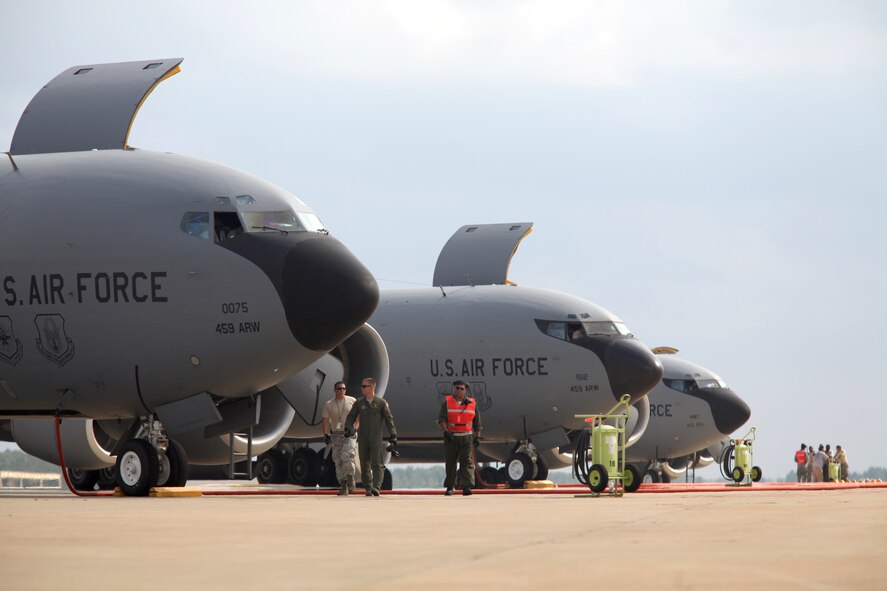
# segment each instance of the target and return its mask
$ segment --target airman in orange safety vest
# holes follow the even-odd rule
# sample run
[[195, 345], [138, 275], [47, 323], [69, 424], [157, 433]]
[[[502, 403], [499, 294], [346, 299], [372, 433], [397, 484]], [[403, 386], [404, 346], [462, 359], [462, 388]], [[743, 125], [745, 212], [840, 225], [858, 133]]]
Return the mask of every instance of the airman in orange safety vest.
[[475, 480], [474, 476], [475, 468], [473, 457], [473, 447], [477, 447], [481, 429], [479, 413], [474, 399], [467, 396], [468, 384], [458, 379], [454, 384], [453, 394], [447, 396], [440, 409], [438, 423], [444, 435], [446, 469], [445, 488], [447, 497], [454, 494], [456, 475], [456, 463], [459, 462], [461, 485], [465, 496], [471, 495]]

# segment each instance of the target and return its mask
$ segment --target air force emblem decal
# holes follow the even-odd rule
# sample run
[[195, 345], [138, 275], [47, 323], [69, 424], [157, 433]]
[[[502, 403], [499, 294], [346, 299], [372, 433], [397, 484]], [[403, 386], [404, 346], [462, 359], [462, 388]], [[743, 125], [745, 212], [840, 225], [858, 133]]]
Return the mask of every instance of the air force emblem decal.
[[8, 316], [0, 316], [0, 360], [14, 366], [18, 363], [22, 356], [23, 351], [20, 339], [16, 338], [13, 331], [12, 319]]
[[61, 367], [73, 358], [75, 351], [73, 341], [66, 335], [64, 318], [58, 314], [39, 314], [34, 317], [38, 333], [36, 341], [37, 347], [40, 352], [45, 358]]

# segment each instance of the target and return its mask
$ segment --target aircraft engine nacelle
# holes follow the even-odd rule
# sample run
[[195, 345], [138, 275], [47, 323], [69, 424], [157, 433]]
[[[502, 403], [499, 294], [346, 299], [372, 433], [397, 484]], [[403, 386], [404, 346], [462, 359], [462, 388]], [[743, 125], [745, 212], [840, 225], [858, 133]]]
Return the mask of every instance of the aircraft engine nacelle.
[[660, 465], [663, 472], [669, 476], [672, 480], [681, 476], [686, 472], [690, 463], [688, 457], [681, 457], [679, 458], [673, 458], [660, 462]]
[[[86, 469], [101, 469], [114, 466], [115, 460], [105, 448], [109, 439], [92, 419], [64, 418], [59, 426], [66, 467]], [[55, 424], [53, 419], [13, 419], [11, 428], [15, 442], [27, 453], [43, 460], [59, 465], [60, 461], [58, 454], [55, 435]]]
[[301, 438], [319, 437], [324, 403], [335, 396], [334, 385], [336, 381], [345, 381], [349, 395], [360, 398], [360, 383], [363, 378], [372, 377], [376, 380], [376, 395], [384, 398], [390, 374], [388, 352], [383, 340], [376, 330], [368, 324], [364, 324], [361, 328], [323, 358], [296, 375], [289, 377], [276, 387], [295, 410], [296, 416], [286, 433], [286, 437]]
[[644, 396], [631, 405], [629, 409], [629, 417], [625, 424], [626, 434], [626, 447], [629, 447], [639, 440], [646, 430], [649, 423], [651, 410], [648, 396]]
[[[284, 435], [296, 413], [279, 392], [273, 388], [258, 394], [259, 408], [259, 415], [257, 424], [253, 426], [252, 445], [252, 455], [258, 455], [273, 447]], [[204, 428], [182, 433], [170, 433], [169, 437], [178, 441], [184, 448], [190, 464], [209, 465], [227, 464], [231, 456], [231, 439], [228, 433], [206, 437]], [[243, 459], [248, 451], [248, 439], [244, 436], [236, 432], [233, 438], [234, 453], [241, 455], [235, 461]], [[230, 413], [226, 412], [226, 407], [223, 403], [218, 408], [224, 422], [231, 420]], [[246, 429], [238, 429], [239, 433]]]
[[694, 465], [695, 468], [700, 468], [705, 467], [711, 464], [715, 461], [713, 456], [709, 452], [708, 450], [702, 450], [696, 453]]

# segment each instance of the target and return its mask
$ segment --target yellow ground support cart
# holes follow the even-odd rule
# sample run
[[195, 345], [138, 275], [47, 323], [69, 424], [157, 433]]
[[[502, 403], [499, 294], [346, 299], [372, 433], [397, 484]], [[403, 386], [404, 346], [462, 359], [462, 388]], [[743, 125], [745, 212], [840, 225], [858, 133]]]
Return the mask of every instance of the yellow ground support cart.
[[828, 471], [829, 479], [834, 482], [841, 482], [841, 474], [840, 463], [833, 459], [828, 461]]
[[587, 485], [595, 496], [600, 494], [609, 488], [611, 495], [620, 496], [625, 492], [634, 492], [640, 486], [641, 480], [640, 475], [636, 468], [625, 463], [625, 426], [629, 416], [630, 396], [625, 394], [609, 412], [599, 415], [576, 415], [576, 417], [585, 419], [587, 427], [577, 441], [573, 456], [573, 474], [580, 482]]
[[755, 440], [756, 428], [752, 427], [750, 431], [742, 438], [731, 440], [730, 444], [725, 450], [723, 465], [723, 474], [729, 480], [733, 480], [726, 486], [749, 486], [754, 482], [758, 482], [762, 476], [762, 471], [760, 467], [753, 465], [753, 444]]

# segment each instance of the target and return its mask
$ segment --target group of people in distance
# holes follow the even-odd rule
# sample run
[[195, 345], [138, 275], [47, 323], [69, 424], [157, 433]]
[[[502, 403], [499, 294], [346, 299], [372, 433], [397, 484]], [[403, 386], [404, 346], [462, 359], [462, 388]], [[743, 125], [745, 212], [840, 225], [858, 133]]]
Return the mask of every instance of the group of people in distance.
[[[797, 466], [797, 482], [819, 482], [840, 481], [849, 481], [849, 465], [846, 453], [840, 445], [836, 445], [836, 450], [833, 455], [830, 444], [821, 444], [815, 452], [812, 445], [801, 444], [800, 449], [795, 452], [795, 462]], [[839, 477], [834, 479], [829, 476], [829, 464], [835, 464], [839, 466]]]

